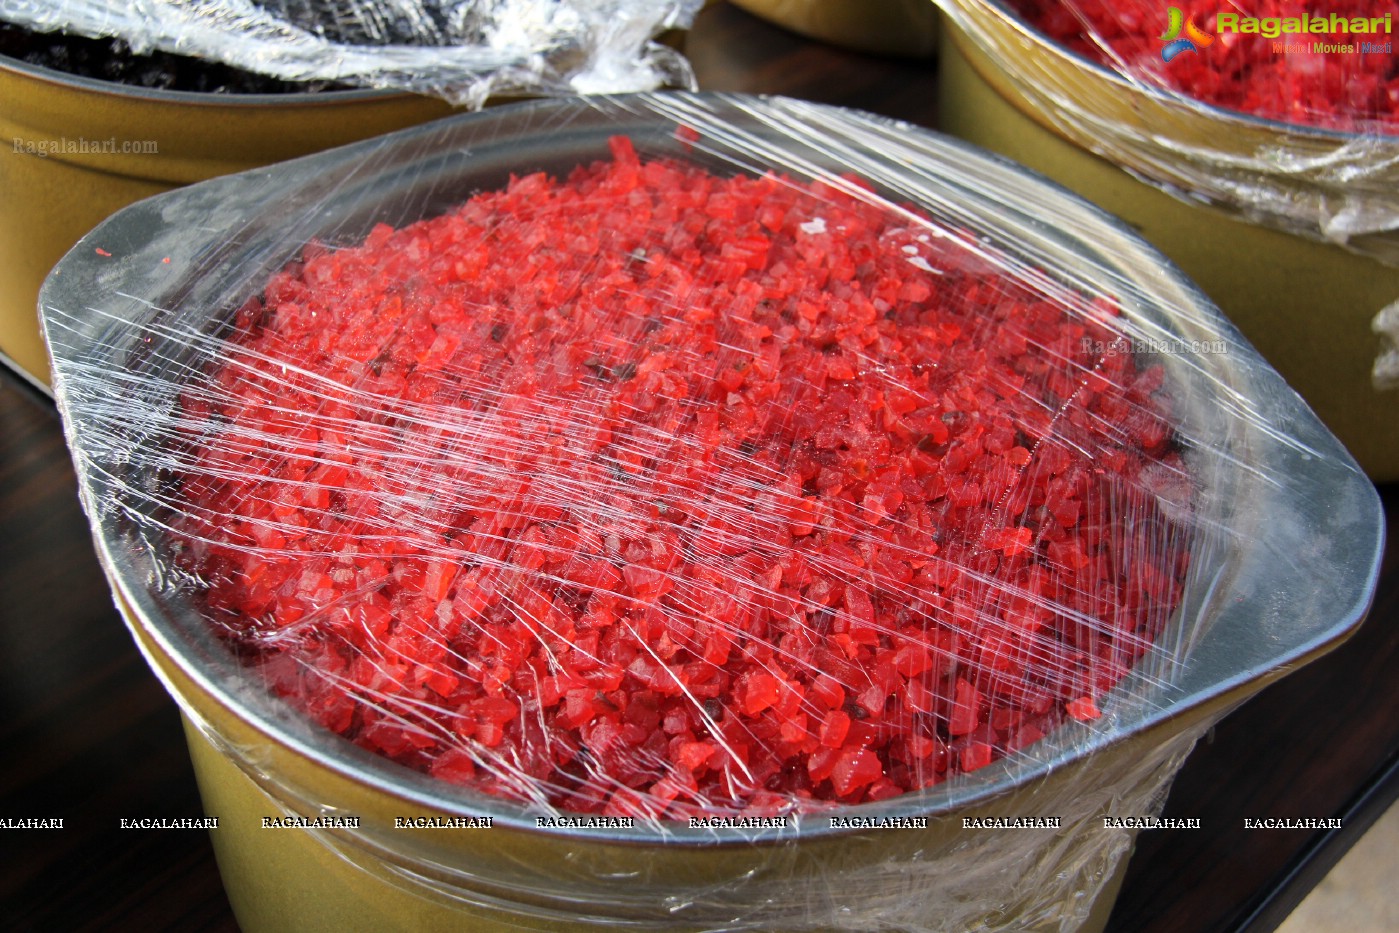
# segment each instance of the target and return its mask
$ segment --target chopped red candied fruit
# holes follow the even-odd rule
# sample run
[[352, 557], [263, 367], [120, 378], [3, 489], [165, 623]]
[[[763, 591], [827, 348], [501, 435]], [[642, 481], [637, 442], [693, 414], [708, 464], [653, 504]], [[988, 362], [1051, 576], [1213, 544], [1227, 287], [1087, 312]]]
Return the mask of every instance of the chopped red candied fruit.
[[411, 768], [488, 792], [569, 809], [671, 819], [713, 812], [778, 812], [885, 799], [977, 769], [1046, 735], [1067, 719], [1097, 716], [1095, 703], [1148, 649], [1180, 597], [1187, 538], [1149, 489], [1186, 501], [1192, 484], [1173, 441], [1160, 373], [1112, 347], [1117, 312], [1108, 299], [1057, 300], [988, 263], [985, 245], [906, 206], [894, 211], [852, 180], [805, 183], [778, 175], [721, 177], [684, 162], [641, 160], [626, 138], [614, 139], [611, 160], [580, 168], [562, 181], [534, 173], [404, 229], [376, 226], [358, 247], [311, 246], [237, 313], [234, 334], [181, 400], [190, 430], [180, 533], [185, 569], [199, 577], [208, 615], [270, 689], [329, 729]]
[[[1091, 60], [1215, 106], [1293, 124], [1343, 131], [1393, 134], [1399, 131], [1399, 60], [1394, 57], [1390, 33], [1392, 23], [1373, 0], [1337, 0], [1309, 7], [1294, 0], [1257, 0], [1246, 7], [1203, 0], [1173, 0], [1174, 11], [1154, 0], [1012, 0], [1011, 6], [1052, 39]], [[1226, 30], [1220, 27], [1219, 14], [1234, 15]], [[1190, 43], [1182, 45], [1162, 56], [1170, 41]]]

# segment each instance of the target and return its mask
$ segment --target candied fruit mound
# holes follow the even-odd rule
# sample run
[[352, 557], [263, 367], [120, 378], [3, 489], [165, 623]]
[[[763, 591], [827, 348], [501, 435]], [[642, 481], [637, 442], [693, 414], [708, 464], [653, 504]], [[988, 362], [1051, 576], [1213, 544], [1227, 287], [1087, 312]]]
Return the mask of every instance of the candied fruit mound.
[[[1174, 0], [1180, 23], [1192, 23], [1195, 39], [1188, 53], [1163, 59], [1164, 35], [1171, 22], [1166, 5], [1150, 0], [1012, 0], [1011, 7], [1046, 35], [1084, 57], [1215, 106], [1293, 124], [1348, 132], [1399, 133], [1399, 60], [1394, 57], [1388, 28], [1380, 19], [1384, 11], [1370, 0], [1337, 0], [1308, 11], [1292, 0], [1259, 0], [1245, 9], [1199, 0]], [[1218, 29], [1219, 13], [1233, 13], [1255, 21], [1252, 31]], [[1378, 31], [1352, 32], [1351, 27], [1359, 18]], [[1322, 18], [1329, 28], [1324, 32], [1312, 31]], [[1306, 14], [1306, 32], [1296, 32]], [[1263, 32], [1278, 29], [1272, 37]]]
[[619, 137], [612, 157], [559, 179], [531, 174], [401, 230], [379, 225], [356, 247], [311, 246], [240, 310], [216, 363], [182, 395], [189, 461], [181, 487], [180, 560], [200, 581], [206, 614], [268, 688], [330, 730], [408, 767], [492, 793], [569, 810], [669, 819], [714, 812], [773, 813], [882, 799], [933, 785], [1030, 745], [1070, 719], [1092, 721], [1100, 698], [1145, 654], [1181, 595], [1187, 536], [1144, 489], [1171, 486], [1184, 501], [1191, 482], [1173, 442], [1160, 371], [1115, 348], [1115, 308], [1102, 298], [1071, 309], [994, 268], [981, 246], [907, 208], [891, 209], [853, 178], [806, 183], [778, 175], [721, 177], [684, 162], [643, 160]]

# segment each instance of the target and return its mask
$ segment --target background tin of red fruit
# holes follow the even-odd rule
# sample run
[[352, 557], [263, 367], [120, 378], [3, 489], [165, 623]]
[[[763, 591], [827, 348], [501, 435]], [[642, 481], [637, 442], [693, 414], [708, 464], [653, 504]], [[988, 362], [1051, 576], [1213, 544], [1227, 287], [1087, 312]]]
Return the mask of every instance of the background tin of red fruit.
[[[1155, 812], [1173, 772], [1204, 727], [1242, 699], [1342, 641], [1364, 617], [1377, 575], [1382, 529], [1376, 492], [1338, 442], [1195, 288], [1156, 252], [1111, 217], [1015, 166], [915, 127], [796, 101], [678, 94], [530, 103], [447, 121], [279, 165], [273, 170], [221, 178], [136, 204], [102, 224], [65, 258], [40, 295], [46, 334], [56, 362], [56, 388], [100, 553], [137, 642], [186, 714], [206, 807], [221, 820], [215, 842], [234, 908], [247, 929], [449, 929], [454, 927], [580, 930], [620, 924], [649, 929], [830, 929], [859, 922], [913, 930], [984, 923], [987, 929], [1100, 928], [1132, 834], [1103, 829], [1101, 816]], [[629, 830], [540, 826], [536, 810], [430, 780], [315, 730], [244, 680], [242, 668], [202, 622], [188, 592], [161, 557], [160, 516], [129, 494], [170, 482], [152, 462], [138, 469], [122, 451], [157, 439], [128, 436], [113, 446], [109, 404], [145, 406], [156, 425], [177, 394], [194, 345], [221, 333], [233, 313], [312, 238], [350, 243], [377, 223], [409, 223], [531, 171], [562, 172], [606, 155], [609, 136], [628, 134], [642, 153], [698, 161], [714, 170], [813, 167], [878, 175], [892, 196], [974, 225], [987, 241], [1076, 285], [1105, 287], [1120, 295], [1126, 320], [1183, 343], [1223, 341], [1224, 353], [1196, 354], [1146, 351], [1164, 366], [1200, 493], [1193, 504], [1195, 537], [1188, 590], [1155, 658], [1103, 698], [1102, 721], [1070, 724], [1026, 752], [916, 794], [812, 815], [759, 831], [648, 824]], [[395, 828], [396, 818], [491, 817], [492, 829], [455, 832]], [[927, 828], [889, 833], [831, 824], [828, 816], [926, 818]], [[964, 821], [1000, 817], [1058, 820], [1056, 828], [1003, 832], [965, 828]], [[358, 824], [264, 830], [259, 820], [283, 815], [356, 818]], [[319, 869], [288, 886], [285, 874], [310, 861]]]
[[[1394, 228], [1399, 136], [1364, 136], [1263, 119], [1211, 106], [1124, 76], [1058, 45], [997, 2], [949, 0], [940, 40], [939, 115], [945, 130], [1043, 173], [1125, 220], [1168, 256], [1215, 302], [1305, 399], [1377, 482], [1399, 479], [1399, 388], [1375, 378], [1377, 362], [1396, 339], [1379, 335], [1377, 316], [1399, 304], [1399, 239]], [[1346, 246], [1321, 234], [1331, 215], [1356, 217], [1374, 228], [1349, 237]]]

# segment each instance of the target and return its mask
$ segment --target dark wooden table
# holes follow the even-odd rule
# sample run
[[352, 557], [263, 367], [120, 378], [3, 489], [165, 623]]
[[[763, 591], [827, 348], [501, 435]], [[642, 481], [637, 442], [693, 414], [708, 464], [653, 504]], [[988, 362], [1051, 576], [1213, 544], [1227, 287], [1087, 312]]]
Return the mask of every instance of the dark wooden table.
[[[201, 811], [175, 708], [137, 653], [111, 601], [76, 500], [73, 475], [52, 403], [4, 372], [0, 378], [0, 819], [62, 818], [63, 829], [0, 830], [0, 926], [9, 931], [236, 930], [204, 832], [120, 829], [120, 818], [196, 817]], [[1112, 921], [1113, 932], [1271, 931], [1399, 793], [1399, 548], [1390, 547], [1373, 613], [1357, 635], [1341, 649], [1267, 690], [1219, 724], [1184, 765], [1166, 806], [1166, 815], [1201, 819], [1202, 829], [1143, 833]], [[780, 93], [865, 109], [936, 126], [934, 64], [871, 58], [804, 41], [722, 4], [704, 11], [687, 46], [703, 85], [708, 89]], [[1243, 819], [1272, 816], [1341, 817], [1344, 828], [1334, 831], [1244, 830]], [[1381, 490], [1390, 516], [1399, 511], [1399, 487]]]

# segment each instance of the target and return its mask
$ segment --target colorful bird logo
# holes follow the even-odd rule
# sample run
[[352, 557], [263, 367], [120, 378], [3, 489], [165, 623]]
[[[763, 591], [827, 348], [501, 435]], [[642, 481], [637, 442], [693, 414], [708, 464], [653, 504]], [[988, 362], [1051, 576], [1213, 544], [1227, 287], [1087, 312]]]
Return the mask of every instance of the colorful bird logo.
[[1168, 29], [1160, 36], [1160, 40], [1167, 43], [1161, 53], [1163, 60], [1168, 63], [1182, 51], [1195, 51], [1208, 46], [1215, 41], [1215, 37], [1205, 32], [1195, 25], [1193, 18], [1187, 19], [1179, 8], [1171, 5], [1168, 9]]

